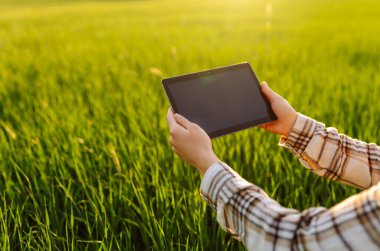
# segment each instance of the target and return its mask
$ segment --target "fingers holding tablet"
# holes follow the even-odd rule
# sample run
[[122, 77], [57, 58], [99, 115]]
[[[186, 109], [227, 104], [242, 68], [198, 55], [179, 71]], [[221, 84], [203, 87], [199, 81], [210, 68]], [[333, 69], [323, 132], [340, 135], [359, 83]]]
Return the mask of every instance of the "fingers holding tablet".
[[266, 82], [263, 82], [263, 85], [261, 87], [262, 91], [269, 101], [272, 108], [277, 117], [277, 120], [261, 125], [260, 127], [268, 131], [287, 137], [291, 131], [296, 120], [298, 114], [294, 108], [289, 104], [287, 100], [274, 91], [268, 86]]
[[[203, 128], [211, 138], [220, 136], [272, 121], [277, 118], [274, 114], [267, 99], [260, 90], [260, 85], [251, 67], [248, 63], [243, 63], [235, 65], [169, 78], [162, 81], [166, 93], [173, 108], [174, 112], [179, 113], [187, 119]], [[182, 126], [191, 125], [185, 121]]]

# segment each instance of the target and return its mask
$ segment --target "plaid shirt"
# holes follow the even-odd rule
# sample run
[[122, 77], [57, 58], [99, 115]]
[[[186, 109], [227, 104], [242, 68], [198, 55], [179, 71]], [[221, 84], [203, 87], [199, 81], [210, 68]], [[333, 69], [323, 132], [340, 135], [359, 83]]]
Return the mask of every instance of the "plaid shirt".
[[263, 190], [243, 179], [226, 164], [221, 162], [213, 164], [204, 175], [201, 185], [201, 196], [217, 211], [217, 220], [224, 229], [241, 240], [249, 250], [380, 250], [380, 183], [376, 185], [380, 179], [380, 148], [374, 144], [370, 144], [339, 134], [335, 128], [327, 128], [322, 124], [303, 115], [299, 114], [288, 138], [281, 138], [280, 145], [290, 149], [299, 159], [304, 166], [318, 175], [347, 184], [365, 189], [364, 191], [351, 197], [329, 209], [320, 207], [308, 209], [302, 212], [293, 209], [285, 208], [267, 196]]

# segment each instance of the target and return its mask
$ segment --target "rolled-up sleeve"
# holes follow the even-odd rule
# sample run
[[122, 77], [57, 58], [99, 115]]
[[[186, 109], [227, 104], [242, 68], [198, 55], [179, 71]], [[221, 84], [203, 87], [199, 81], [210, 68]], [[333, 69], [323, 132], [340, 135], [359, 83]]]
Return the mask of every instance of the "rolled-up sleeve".
[[376, 184], [380, 181], [380, 147], [373, 143], [368, 143], [352, 138], [340, 133], [334, 127], [325, 127], [325, 125], [310, 118], [302, 114], [298, 114], [296, 121], [291, 132], [287, 138], [283, 137], [280, 140], [280, 145], [291, 150], [299, 159], [302, 165], [318, 175], [333, 180], [356, 187], [364, 189]]
[[340, 203], [335, 207], [328, 209], [321, 207], [308, 209], [302, 212], [292, 209], [283, 207], [274, 200], [268, 197], [263, 190], [243, 179], [226, 164], [221, 162], [212, 165], [204, 175], [201, 185], [201, 195], [217, 212], [217, 220], [223, 229], [242, 240], [248, 250], [364, 250], [380, 250], [380, 218], [376, 216], [380, 215], [380, 194], [378, 185], [373, 187]]

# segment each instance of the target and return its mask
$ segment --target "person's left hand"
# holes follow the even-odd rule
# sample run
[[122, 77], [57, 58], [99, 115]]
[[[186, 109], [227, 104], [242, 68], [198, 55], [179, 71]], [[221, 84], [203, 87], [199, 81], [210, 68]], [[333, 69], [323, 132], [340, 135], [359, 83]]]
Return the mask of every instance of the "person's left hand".
[[167, 120], [169, 124], [170, 130], [170, 137], [169, 141], [172, 146], [172, 150], [182, 159], [187, 162], [196, 167], [201, 174], [204, 174], [211, 165], [219, 161], [212, 148], [211, 140], [205, 131], [200, 127], [196, 124], [191, 122], [184, 117], [179, 114], [173, 114], [173, 113], [170, 107], [167, 114]]

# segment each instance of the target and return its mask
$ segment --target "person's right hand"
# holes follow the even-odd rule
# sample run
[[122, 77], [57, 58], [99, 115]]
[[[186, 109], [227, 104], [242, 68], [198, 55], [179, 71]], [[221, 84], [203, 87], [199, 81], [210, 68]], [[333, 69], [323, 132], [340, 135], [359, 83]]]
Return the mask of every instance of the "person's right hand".
[[273, 110], [277, 117], [277, 120], [266, 124], [261, 125], [260, 127], [266, 130], [274, 133], [279, 134], [287, 138], [292, 129], [297, 117], [297, 113], [293, 107], [282, 97], [271, 89], [264, 81], [261, 87], [262, 91], [269, 101]]

